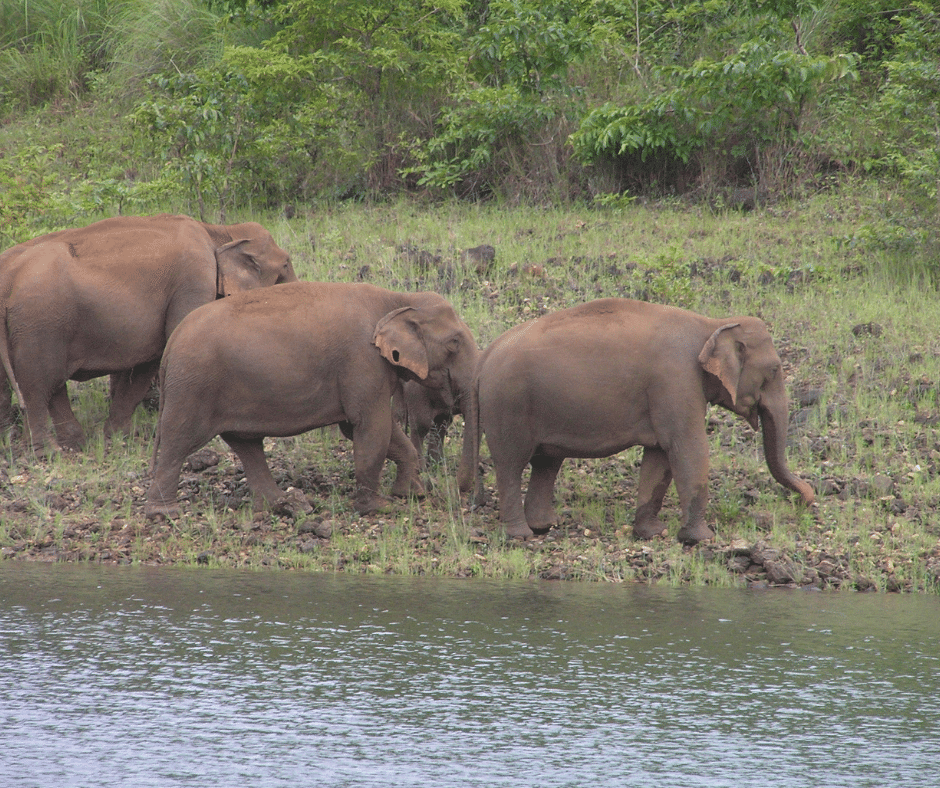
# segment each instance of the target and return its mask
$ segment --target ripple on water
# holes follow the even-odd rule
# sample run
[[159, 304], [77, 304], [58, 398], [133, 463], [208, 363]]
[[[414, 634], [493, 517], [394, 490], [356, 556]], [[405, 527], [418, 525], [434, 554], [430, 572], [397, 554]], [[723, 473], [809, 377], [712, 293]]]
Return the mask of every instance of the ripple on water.
[[940, 704], [924, 701], [940, 697], [940, 623], [934, 598], [660, 589], [631, 586], [409, 580], [227, 572], [27, 566], [0, 563], [0, 784], [7, 786], [344, 786], [621, 786], [629, 784], [727, 786], [782, 784], [929, 785], [940, 759]]

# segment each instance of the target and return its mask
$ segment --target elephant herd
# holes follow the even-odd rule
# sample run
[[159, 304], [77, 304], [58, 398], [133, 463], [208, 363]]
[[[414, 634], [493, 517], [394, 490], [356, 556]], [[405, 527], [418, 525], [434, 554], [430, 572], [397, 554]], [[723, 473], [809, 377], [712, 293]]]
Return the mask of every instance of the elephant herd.
[[[547, 531], [557, 520], [552, 490], [565, 457], [607, 457], [632, 446], [643, 446], [634, 528], [636, 538], [649, 539], [666, 531], [658, 513], [674, 480], [683, 514], [678, 540], [690, 545], [715, 536], [705, 520], [708, 491], [707, 405], [716, 403], [761, 428], [767, 466], [775, 479], [811, 505], [814, 490], [788, 469], [785, 457], [788, 405], [781, 363], [764, 322], [752, 317], [712, 319], [682, 309], [619, 298], [598, 299], [512, 327], [481, 353], [468, 326], [440, 294], [392, 292], [372, 285], [298, 281], [289, 256], [260, 224], [209, 225], [186, 216], [119, 217], [38, 237], [0, 253], [0, 427], [12, 424], [14, 392], [26, 417], [24, 436], [36, 454], [81, 447], [84, 436], [69, 403], [66, 382], [111, 375], [111, 395], [106, 434], [128, 430], [133, 412], [159, 374], [160, 403], [146, 516], [176, 518], [180, 471], [185, 458], [219, 435], [241, 460], [256, 509], [285, 502], [263, 455], [263, 438], [290, 436], [335, 423], [353, 443], [356, 485], [353, 506], [364, 514], [386, 505], [379, 483], [386, 457], [397, 464], [394, 496], [424, 495], [420, 447], [426, 433], [439, 436], [428, 451], [440, 451], [439, 434], [461, 412], [466, 426], [458, 476], [462, 493], [480, 487], [479, 444], [484, 433], [495, 469], [501, 520], [509, 536], [522, 539]], [[393, 412], [393, 401], [410, 426], [410, 441]], [[527, 465], [532, 468], [524, 502], [520, 481]]]

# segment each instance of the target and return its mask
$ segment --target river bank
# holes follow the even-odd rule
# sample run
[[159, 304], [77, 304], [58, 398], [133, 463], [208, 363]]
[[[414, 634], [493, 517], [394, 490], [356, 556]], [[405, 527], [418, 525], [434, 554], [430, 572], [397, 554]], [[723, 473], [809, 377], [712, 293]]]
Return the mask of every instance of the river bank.
[[[906, 269], [889, 269], [881, 247], [864, 242], [881, 208], [873, 196], [859, 191], [751, 213], [713, 213], [702, 206], [637, 205], [621, 211], [392, 205], [343, 207], [292, 217], [256, 216], [292, 255], [300, 278], [372, 282], [392, 289], [436, 289], [452, 301], [484, 347], [507, 328], [527, 318], [597, 297], [621, 296], [673, 304], [711, 315], [756, 314], [767, 322], [783, 364], [791, 400], [789, 466], [817, 490], [817, 505], [805, 510], [768, 475], [758, 437], [742, 420], [719, 408], [709, 410], [710, 470], [708, 521], [718, 534], [713, 541], [688, 549], [675, 543], [679, 513], [673, 492], [667, 499], [668, 538], [639, 543], [630, 535], [639, 455], [635, 449], [609, 459], [566, 461], [556, 489], [561, 522], [545, 536], [522, 545], [506, 541], [499, 526], [491, 471], [484, 465], [489, 500], [473, 511], [453, 491], [460, 437], [459, 418], [445, 446], [445, 465], [428, 473], [429, 496], [422, 501], [397, 502], [384, 514], [362, 518], [351, 511], [352, 447], [332, 428], [268, 442], [267, 455], [280, 487], [297, 489], [313, 509], [309, 515], [253, 514], [241, 469], [219, 439], [187, 463], [180, 491], [183, 515], [176, 523], [150, 523], [142, 516], [155, 419], [154, 409], [138, 408], [133, 436], [106, 446], [100, 430], [108, 408], [105, 380], [71, 385], [73, 405], [90, 438], [86, 451], [39, 460], [23, 450], [20, 423], [0, 439], [0, 550], [4, 559], [240, 567], [313, 571], [712, 585], [747, 585], [890, 591], [937, 591], [940, 586], [940, 410], [938, 402], [940, 301], [931, 282]], [[485, 242], [494, 256], [482, 267], [463, 252]]]

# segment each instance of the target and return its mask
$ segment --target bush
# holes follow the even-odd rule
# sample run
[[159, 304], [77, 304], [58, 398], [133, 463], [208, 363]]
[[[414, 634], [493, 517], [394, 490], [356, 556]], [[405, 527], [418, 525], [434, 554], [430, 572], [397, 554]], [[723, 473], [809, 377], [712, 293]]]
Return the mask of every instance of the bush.
[[[801, 133], [809, 111], [829, 82], [855, 77], [856, 56], [849, 54], [814, 57], [778, 47], [762, 39], [744, 43], [733, 55], [717, 60], [701, 58], [689, 67], [676, 66], [659, 69], [665, 89], [640, 104], [622, 106], [607, 104], [588, 113], [571, 139], [577, 156], [587, 164], [624, 158], [693, 164], [692, 171], [699, 174], [702, 186], [753, 183], [767, 190], [786, 185], [779, 173], [786, 168], [791, 179], [814, 152], [801, 149]], [[642, 188], [650, 184], [641, 182], [630, 186]]]

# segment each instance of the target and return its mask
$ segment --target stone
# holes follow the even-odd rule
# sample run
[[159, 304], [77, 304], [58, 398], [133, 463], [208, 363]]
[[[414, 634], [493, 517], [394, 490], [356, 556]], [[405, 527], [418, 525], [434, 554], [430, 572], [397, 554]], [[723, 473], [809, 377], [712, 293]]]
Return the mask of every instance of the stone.
[[793, 562], [785, 558], [781, 558], [774, 560], [765, 561], [764, 566], [768, 581], [775, 585], [787, 585], [793, 583], [800, 583], [803, 575], [802, 569]]

